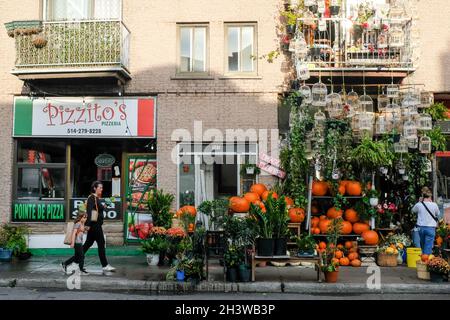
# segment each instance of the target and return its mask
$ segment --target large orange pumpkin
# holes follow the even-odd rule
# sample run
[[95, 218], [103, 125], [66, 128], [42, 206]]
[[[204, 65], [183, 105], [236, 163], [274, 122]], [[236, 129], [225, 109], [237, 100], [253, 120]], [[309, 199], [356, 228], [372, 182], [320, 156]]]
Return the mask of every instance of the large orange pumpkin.
[[181, 213], [187, 212], [192, 216], [196, 216], [196, 212], [197, 214], [196, 207], [187, 205], [182, 207], [177, 211], [177, 216], [179, 217], [183, 214]]
[[315, 196], [324, 196], [327, 194], [328, 190], [328, 185], [326, 182], [322, 181], [313, 181], [312, 188], [312, 194]]
[[331, 222], [331, 220], [325, 219], [324, 219], [319, 222], [319, 228], [322, 234], [328, 233], [327, 232], [327, 231]]
[[244, 198], [251, 203], [255, 203], [255, 202], [260, 200], [260, 196], [256, 193], [252, 192], [247, 192], [249, 193], [244, 194]]
[[292, 198], [286, 196], [285, 199], [286, 205], [289, 206], [294, 206], [294, 202]]
[[327, 217], [331, 219], [334, 219], [342, 216], [344, 211], [336, 209], [335, 207], [331, 207], [327, 212]]
[[354, 223], [358, 222], [359, 219], [358, 214], [353, 208], [350, 208], [346, 210], [344, 214], [345, 220], [349, 221], [350, 223]]
[[348, 255], [349, 260], [352, 261], [353, 261], [353, 260], [358, 258], [358, 253], [354, 252], [350, 253]]
[[348, 181], [346, 185], [346, 193], [350, 196], [360, 196], [362, 192], [361, 184], [359, 182], [355, 181]]
[[289, 214], [290, 219], [292, 223], [301, 223], [303, 222], [305, 218], [305, 214], [304, 209], [300, 208], [290, 208], [288, 212]]
[[348, 266], [350, 264], [350, 260], [346, 257], [341, 257], [343, 258], [340, 258], [339, 262], [341, 266]]
[[362, 237], [364, 240], [366, 245], [377, 245], [379, 240], [378, 233], [372, 230], [367, 230], [369, 231], [365, 231], [362, 233]]
[[343, 235], [349, 234], [351, 233], [353, 228], [352, 229], [352, 225], [351, 223], [347, 221], [343, 221], [342, 224], [341, 230], [341, 234], [345, 234]]
[[311, 220], [311, 227], [313, 228], [317, 228], [320, 220], [319, 219], [318, 217], [313, 217]]
[[359, 222], [357, 222], [353, 224], [353, 232], [358, 235], [361, 234], [366, 231], [370, 230], [370, 228], [368, 224]]
[[250, 189], [250, 193], [251, 192], [257, 193], [260, 197], [267, 189], [266, 186], [263, 184], [259, 183], [257, 184], [253, 184]]
[[234, 212], [239, 213], [244, 213], [249, 211], [250, 207], [250, 202], [246, 199], [242, 197], [233, 196], [235, 197], [231, 197], [229, 201], [229, 206]]
[[354, 267], [360, 267], [361, 265], [361, 261], [359, 259], [355, 259], [351, 261], [351, 266]]
[[276, 192], [267, 190], [261, 195], [261, 198], [265, 201], [267, 200], [270, 194], [271, 194], [273, 199], [278, 199], [278, 194]]
[[344, 245], [346, 249], [349, 249], [353, 247], [353, 242], [351, 241], [346, 241]]

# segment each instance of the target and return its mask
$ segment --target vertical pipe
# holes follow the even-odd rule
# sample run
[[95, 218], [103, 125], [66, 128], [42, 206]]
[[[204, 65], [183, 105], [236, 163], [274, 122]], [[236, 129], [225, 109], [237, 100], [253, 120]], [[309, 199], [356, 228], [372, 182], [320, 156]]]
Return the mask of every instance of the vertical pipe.
[[308, 184], [308, 195], [307, 214], [307, 218], [306, 229], [308, 230], [309, 234], [311, 234], [311, 230], [310, 226], [311, 220], [311, 211], [312, 193], [312, 188], [313, 178], [314, 177], [310, 176], [307, 178], [309, 179]]

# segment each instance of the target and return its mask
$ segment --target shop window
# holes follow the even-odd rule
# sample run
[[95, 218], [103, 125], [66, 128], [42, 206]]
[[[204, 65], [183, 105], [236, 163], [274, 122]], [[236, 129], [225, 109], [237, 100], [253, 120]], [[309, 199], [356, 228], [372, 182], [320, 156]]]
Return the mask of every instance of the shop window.
[[204, 25], [178, 25], [179, 51], [178, 73], [180, 74], [187, 73], [191, 75], [198, 73], [199, 74], [203, 74], [207, 72], [207, 40], [208, 28]]
[[18, 143], [17, 162], [20, 163], [32, 164], [51, 163], [66, 163], [66, 147], [64, 142], [53, 141], [27, 140], [17, 142]]
[[256, 71], [255, 60], [253, 58], [256, 54], [256, 24], [241, 24], [237, 25], [231, 24], [226, 25], [226, 46], [227, 50], [226, 63], [226, 71], [229, 73], [255, 73]]

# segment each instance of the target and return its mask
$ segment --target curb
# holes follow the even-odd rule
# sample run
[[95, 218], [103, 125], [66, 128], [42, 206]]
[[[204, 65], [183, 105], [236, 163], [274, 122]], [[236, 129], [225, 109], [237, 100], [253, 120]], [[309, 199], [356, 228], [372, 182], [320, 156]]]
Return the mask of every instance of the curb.
[[[369, 289], [365, 284], [355, 284], [335, 283], [337, 284], [293, 282], [289, 283], [273, 282], [237, 283], [211, 282], [202, 282], [196, 286], [188, 282], [182, 283], [162, 281], [150, 281], [119, 279], [109, 279], [106, 282], [104, 278], [84, 277], [81, 283], [81, 289], [88, 291], [143, 291], [151, 293], [175, 293], [179, 294], [188, 293], [199, 292], [252, 293], [275, 293], [318, 294], [419, 294], [450, 294], [450, 284], [382, 284], [380, 289]], [[0, 280], [0, 287], [14, 287], [38, 289], [63, 289], [67, 290], [67, 279], [63, 278], [53, 279], [39, 279], [25, 278], [21, 279], [9, 278], [4, 278]]]

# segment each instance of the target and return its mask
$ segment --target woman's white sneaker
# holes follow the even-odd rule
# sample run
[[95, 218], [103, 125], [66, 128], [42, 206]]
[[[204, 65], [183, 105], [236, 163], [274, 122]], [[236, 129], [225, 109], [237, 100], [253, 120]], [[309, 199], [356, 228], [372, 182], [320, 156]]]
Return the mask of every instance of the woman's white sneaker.
[[107, 266], [103, 267], [103, 271], [112, 272], [116, 270], [117, 269], [108, 264]]

